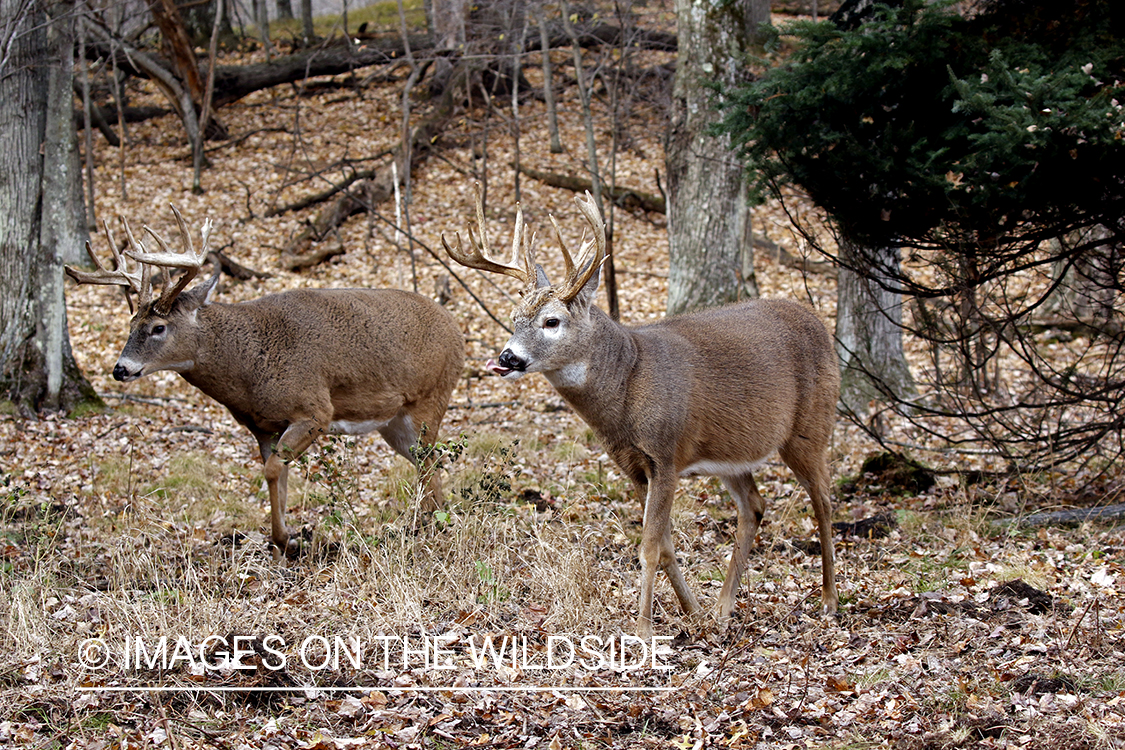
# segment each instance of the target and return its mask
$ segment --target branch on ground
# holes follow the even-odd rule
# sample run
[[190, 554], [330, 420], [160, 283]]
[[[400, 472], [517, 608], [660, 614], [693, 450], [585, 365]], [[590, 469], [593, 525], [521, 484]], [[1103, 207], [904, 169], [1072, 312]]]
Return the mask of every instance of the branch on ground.
[[[642, 191], [620, 186], [611, 189], [603, 184], [603, 190], [608, 194], [615, 205], [630, 211], [641, 210], [663, 214], [667, 211], [664, 197]], [[592, 190], [592, 180], [581, 176], [541, 171], [520, 164], [519, 171], [549, 186], [580, 192]]]

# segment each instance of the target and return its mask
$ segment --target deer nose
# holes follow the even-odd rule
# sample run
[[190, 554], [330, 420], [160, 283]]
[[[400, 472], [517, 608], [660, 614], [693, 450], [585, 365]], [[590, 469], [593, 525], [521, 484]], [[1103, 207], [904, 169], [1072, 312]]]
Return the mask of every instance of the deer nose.
[[115, 380], [120, 381], [125, 381], [130, 374], [127, 368], [120, 364], [117, 364], [114, 368], [112, 373]]
[[498, 364], [502, 367], [510, 370], [521, 371], [525, 371], [527, 362], [513, 353], [511, 349], [503, 350], [498, 359]]

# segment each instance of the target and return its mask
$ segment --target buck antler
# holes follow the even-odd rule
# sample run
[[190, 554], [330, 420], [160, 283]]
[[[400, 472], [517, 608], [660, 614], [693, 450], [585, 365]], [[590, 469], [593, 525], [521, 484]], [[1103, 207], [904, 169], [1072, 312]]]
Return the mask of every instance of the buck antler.
[[[86, 250], [96, 270], [90, 272], [66, 265], [65, 270], [77, 283], [125, 286], [138, 295], [138, 310], [152, 302], [152, 267], [161, 268], [164, 290], [153, 307], [159, 314], [167, 314], [176, 298], [195, 277], [209, 252], [209, 237], [213, 225], [210, 219], [205, 220], [202, 229], [202, 247], [196, 253], [187, 226], [178, 209], [173, 204], [172, 209], [178, 224], [184, 251], [172, 252], [163, 238], [146, 225], [142, 229], [151, 236], [160, 247], [162, 252], [148, 252], [143, 243], [137, 240], [124, 216], [118, 216], [128, 240], [128, 249], [121, 253], [107, 222], [103, 221], [103, 230], [109, 244], [114, 263], [112, 270], [106, 268], [94, 253], [90, 243], [86, 241]], [[182, 268], [188, 270], [173, 286], [171, 282], [168, 268]], [[140, 271], [128, 271], [126, 257], [137, 262]]]
[[595, 201], [587, 190], [584, 196], [574, 196], [575, 203], [592, 230], [593, 235], [591, 240], [587, 241], [584, 231], [581, 245], [578, 250], [579, 262], [575, 263], [562, 237], [560, 229], [554, 218], [550, 216], [564, 260], [565, 278], [558, 298], [565, 303], [575, 298], [594, 274], [606, 260], [606, 247], [605, 226]]
[[[457, 239], [456, 250], [446, 239], [443, 232], [441, 237], [443, 245], [451, 257], [462, 265], [484, 271], [499, 273], [514, 277], [526, 285], [531, 286], [535, 277], [532, 249], [533, 237], [529, 235], [522, 214], [522, 209], [518, 204], [512, 246], [512, 260], [507, 263], [498, 262], [491, 257], [492, 253], [488, 247], [480, 185], [476, 182], [476, 220], [480, 241], [474, 236], [472, 224], [466, 226], [471, 250], [467, 251], [463, 248], [459, 232], [454, 234]], [[516, 265], [521, 260], [522, 266]]]
[[[131, 312], [133, 308], [132, 300], [128, 295], [129, 290], [138, 295], [138, 304], [144, 306], [151, 298], [151, 268], [138, 262], [139, 271], [128, 271], [126, 258], [120, 252], [108, 222], [103, 220], [103, 231], [111, 250], [114, 266], [112, 270], [106, 268], [94, 252], [90, 242], [85, 242], [85, 248], [96, 270], [92, 272], [85, 271], [69, 265], [65, 266], [65, 272], [79, 284], [114, 285], [124, 287]], [[132, 243], [132, 235], [123, 216], [119, 217]]]
[[[209, 240], [213, 224], [210, 218], [205, 219], [201, 229], [202, 243], [198, 253], [195, 249], [186, 223], [176, 205], [171, 205], [179, 229], [182, 251], [178, 252], [172, 251], [165, 240], [147, 225], [143, 228], [160, 247], [162, 252], [150, 252], [134, 238], [126, 222], [124, 226], [130, 242], [130, 249], [124, 254], [145, 266], [153, 266], [161, 268], [164, 282], [163, 291], [153, 308], [160, 314], [167, 314], [176, 298], [196, 276], [210, 251]], [[174, 286], [170, 281], [169, 268], [180, 268], [186, 270]]]

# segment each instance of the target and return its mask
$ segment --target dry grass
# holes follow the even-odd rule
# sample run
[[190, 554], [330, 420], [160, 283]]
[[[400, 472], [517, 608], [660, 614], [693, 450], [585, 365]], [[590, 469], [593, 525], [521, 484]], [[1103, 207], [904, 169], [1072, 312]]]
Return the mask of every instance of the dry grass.
[[[76, 358], [101, 392], [128, 397], [108, 413], [73, 420], [0, 418], [0, 604], [1, 745], [40, 747], [279, 747], [705, 747], [1122, 747], [1125, 742], [1125, 554], [1119, 528], [1020, 530], [991, 523], [1049, 492], [1054, 503], [1073, 479], [1062, 474], [996, 487], [944, 481], [923, 497], [876, 493], [837, 501], [838, 521], [892, 512], [899, 523], [885, 539], [841, 539], [837, 549], [842, 611], [837, 620], [818, 617], [819, 560], [796, 545], [815, 536], [805, 494], [779, 462], [764, 467], [758, 484], [771, 506], [746, 575], [732, 629], [719, 633], [709, 612], [694, 622], [681, 617], [669, 586], [658, 581], [657, 633], [671, 638], [663, 670], [564, 669], [476, 669], [472, 650], [489, 637], [527, 640], [534, 663], [550, 636], [619, 636], [632, 630], [641, 506], [588, 430], [539, 377], [501, 384], [482, 371], [505, 337], [455, 284], [450, 308], [467, 333], [469, 362], [443, 429], [449, 505], [433, 518], [418, 513], [412, 469], [375, 438], [323, 441], [291, 473], [289, 524], [304, 531], [306, 553], [286, 566], [274, 565], [265, 546], [266, 503], [254, 441], [224, 411], [168, 372], [121, 388], [106, 375], [126, 336], [126, 315], [118, 295], [98, 287], [68, 290], [71, 333]], [[224, 285], [219, 298], [229, 302], [297, 286], [412, 286], [408, 258], [362, 217], [341, 230], [347, 256], [300, 276], [275, 270], [278, 252], [309, 214], [260, 219], [267, 207], [324, 187], [292, 181], [311, 153], [319, 163], [377, 153], [397, 137], [396, 90], [390, 87], [300, 99], [292, 91], [262, 92], [221, 112], [235, 134], [285, 126], [213, 153], [204, 196], [191, 195], [184, 139], [172, 117], [135, 126], [128, 159], [129, 201], [119, 200], [116, 151], [99, 144], [99, 216], [123, 213], [166, 231], [171, 200], [193, 224], [216, 217], [215, 241], [248, 265], [276, 272], [269, 280]], [[706, 608], [713, 604], [727, 566], [735, 511], [713, 479], [683, 480], [673, 520], [681, 566]], [[436, 249], [439, 233], [463, 226], [470, 203], [466, 173], [477, 167], [466, 126], [448, 133], [441, 153], [414, 174], [413, 224], [421, 241]], [[119, 652], [125, 636], [201, 642], [232, 635], [281, 637], [285, 669], [196, 667], [182, 661], [163, 671], [126, 665]], [[658, 318], [666, 296], [667, 243], [659, 218], [617, 214], [617, 252], [626, 322]], [[522, 159], [548, 171], [581, 171], [584, 137], [570, 90], [562, 100], [565, 155], [548, 154], [541, 104], [526, 103]], [[619, 155], [619, 182], [648, 189], [661, 155], [661, 112], [640, 102], [628, 125], [633, 146]], [[312, 670], [299, 662], [302, 641], [339, 635], [373, 647], [395, 638], [392, 660]], [[831, 324], [835, 288], [760, 256], [755, 267], [764, 294], [805, 299]], [[491, 144], [489, 229], [498, 242], [510, 227], [514, 201], [510, 143], [495, 134]], [[532, 222], [542, 225], [549, 210], [572, 232], [570, 195], [524, 179], [521, 198]], [[402, 665], [401, 643], [446, 636], [453, 670]], [[851, 426], [840, 424], [831, 458], [836, 476], [855, 472], [869, 446]], [[1017, 577], [1051, 595], [1056, 606], [1042, 613], [996, 595], [1001, 584]], [[550, 685], [675, 687], [671, 692], [501, 692], [501, 687]], [[777, 211], [759, 211], [761, 231], [796, 255], [801, 250]], [[102, 638], [116, 653], [103, 669], [84, 668], [79, 648], [89, 638]], [[1031, 673], [1068, 678], [1070, 687], [1041, 694], [1013, 687]], [[465, 280], [502, 316], [510, 294], [469, 273]], [[418, 289], [428, 292], [445, 271], [420, 252]], [[87, 687], [133, 688], [155, 684], [182, 688], [174, 694], [82, 691]], [[321, 688], [268, 694], [268, 686]], [[607, 116], [596, 131], [606, 150]], [[543, 252], [550, 274], [558, 259]]]

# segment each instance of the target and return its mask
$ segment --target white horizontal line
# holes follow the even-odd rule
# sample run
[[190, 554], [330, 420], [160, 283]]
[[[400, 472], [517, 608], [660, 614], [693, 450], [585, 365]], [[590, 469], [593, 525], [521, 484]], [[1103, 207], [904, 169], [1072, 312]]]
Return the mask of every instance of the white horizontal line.
[[312, 691], [325, 693], [374, 691], [389, 692], [452, 692], [459, 693], [482, 692], [665, 692], [679, 690], [677, 687], [601, 686], [593, 687], [569, 686], [503, 686], [481, 687], [447, 686], [394, 687], [372, 686], [324, 686], [271, 686], [247, 687], [198, 685], [200, 686], [84, 686], [76, 688], [80, 692], [209, 692], [226, 693], [249, 692], [303, 692]]

